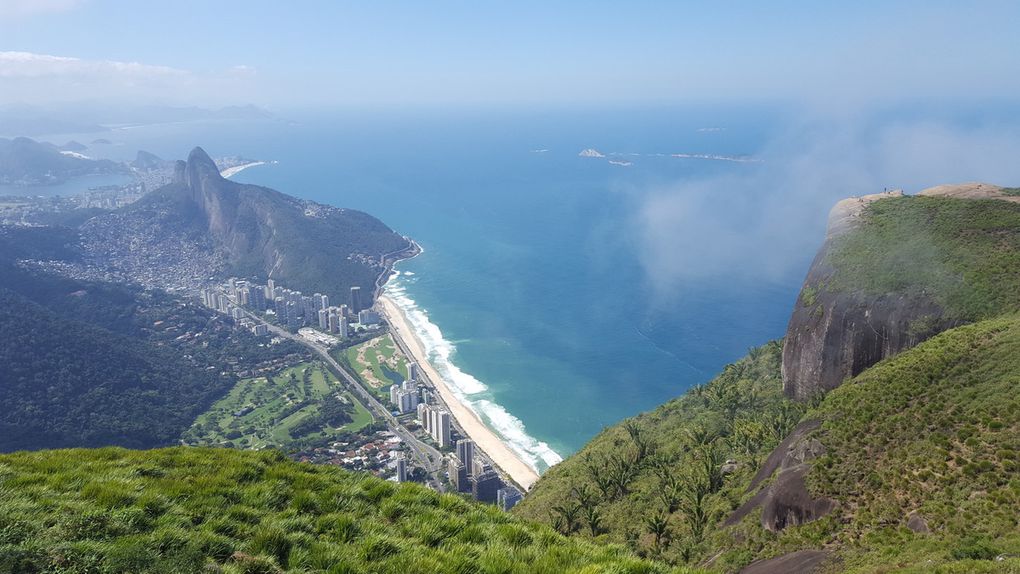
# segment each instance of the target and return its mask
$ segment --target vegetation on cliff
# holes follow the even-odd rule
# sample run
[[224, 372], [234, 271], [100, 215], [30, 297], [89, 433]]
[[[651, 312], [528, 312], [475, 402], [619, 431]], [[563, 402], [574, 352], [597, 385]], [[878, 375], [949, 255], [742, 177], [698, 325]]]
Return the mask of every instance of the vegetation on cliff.
[[[748, 356], [726, 367], [717, 378], [660, 407], [604, 430], [579, 452], [548, 471], [515, 509], [517, 515], [555, 526], [564, 533], [624, 543], [639, 554], [676, 563], [698, 564], [717, 552], [715, 539], [723, 521], [746, 497], [744, 490], [761, 462], [800, 419], [805, 407], [783, 398], [780, 371], [781, 342], [776, 341], [750, 351]], [[720, 567], [741, 563], [740, 555]]]
[[961, 321], [973, 321], [1020, 309], [1020, 204], [991, 199], [960, 199], [944, 197], [905, 196], [873, 202], [865, 210], [860, 228], [838, 239], [828, 253], [828, 262], [833, 270], [831, 281], [820, 288], [875, 295], [894, 293], [934, 298], [948, 318]]
[[408, 572], [461, 573], [647, 573], [668, 571], [666, 567], [634, 558], [625, 549], [566, 538], [546, 527], [519, 520], [493, 507], [434, 492], [415, 483], [401, 485], [331, 467], [290, 462], [277, 452], [244, 452], [225, 449], [176, 448], [141, 452], [109, 448], [0, 455], [0, 571], [22, 573], [51, 572], [77, 573], [222, 572], [226, 574]]
[[[772, 344], [729, 367], [717, 379], [655, 410], [605, 430], [580, 452], [549, 471], [515, 512], [582, 536], [626, 542], [639, 553], [716, 572], [736, 572], [749, 563], [805, 550], [822, 551], [818, 572], [1020, 572], [1020, 529], [1020, 404], [1015, 399], [1020, 380], [1020, 205], [1002, 201], [935, 197], [887, 198], [869, 205], [855, 230], [832, 241], [815, 266], [826, 272], [826, 281], [805, 285], [797, 308], [808, 310], [843, 293], [854, 308], [871, 309], [868, 301], [906, 310], [895, 321], [912, 317], [907, 307], [912, 299], [933, 302], [922, 307], [940, 312], [938, 325], [917, 325], [916, 347], [889, 349], [884, 361], [859, 365], [861, 372], [836, 389], [801, 406], [783, 402], [779, 377], [779, 344]], [[825, 501], [820, 519], [787, 499], [769, 506], [774, 487], [784, 480], [783, 472], [763, 471], [760, 483], [751, 479], [768, 453], [798, 421], [801, 435], [772, 452], [805, 470], [806, 483], [792, 499]], [[781, 431], [749, 442], [745, 437], [744, 421], [758, 419]], [[880, 338], [888, 338], [893, 326], [870, 324]], [[659, 465], [662, 448], [683, 454]], [[862, 327], [844, 318], [831, 324], [833, 329]], [[598, 485], [608, 477], [619, 477], [604, 496]], [[839, 362], [823, 345], [817, 361]], [[673, 476], [679, 476], [681, 497], [673, 498]], [[936, 335], [938, 329], [970, 322]], [[773, 571], [760, 562], [756, 571]]]

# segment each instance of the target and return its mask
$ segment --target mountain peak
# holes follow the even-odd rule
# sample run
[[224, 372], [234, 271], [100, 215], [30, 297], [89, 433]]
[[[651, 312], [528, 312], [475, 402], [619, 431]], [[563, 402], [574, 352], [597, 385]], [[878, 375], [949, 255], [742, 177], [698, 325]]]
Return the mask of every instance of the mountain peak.
[[205, 151], [200, 147], [195, 147], [190, 153], [187, 160], [186, 176], [189, 187], [195, 189], [201, 186], [202, 181], [207, 178], [215, 180], [221, 179], [219, 170], [215, 163]]

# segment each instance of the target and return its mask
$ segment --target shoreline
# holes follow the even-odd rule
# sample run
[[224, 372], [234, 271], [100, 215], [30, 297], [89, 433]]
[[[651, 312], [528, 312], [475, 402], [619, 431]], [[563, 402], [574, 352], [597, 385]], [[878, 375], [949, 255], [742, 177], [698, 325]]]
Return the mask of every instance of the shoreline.
[[229, 178], [248, 168], [266, 164], [269, 162], [263, 161], [257, 161], [231, 167], [221, 170], [220, 175], [224, 178]]
[[435, 389], [458, 426], [463, 430], [464, 434], [475, 442], [476, 448], [483, 452], [501, 472], [526, 491], [539, 479], [539, 474], [516, 453], [491, 429], [486, 425], [474, 411], [457, 396], [429, 360], [423, 344], [410, 326], [406, 316], [396, 303], [384, 294], [377, 296], [377, 304], [388, 322], [392, 336], [399, 340], [399, 344], [410, 351], [411, 359], [418, 363], [427, 380]]

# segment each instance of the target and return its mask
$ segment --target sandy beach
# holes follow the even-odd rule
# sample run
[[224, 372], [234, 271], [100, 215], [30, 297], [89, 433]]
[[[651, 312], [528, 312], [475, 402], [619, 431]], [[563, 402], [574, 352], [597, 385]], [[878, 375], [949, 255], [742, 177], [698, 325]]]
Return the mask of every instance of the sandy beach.
[[220, 175], [225, 178], [229, 178], [235, 175], [248, 168], [261, 165], [264, 165], [268, 162], [262, 161], [257, 161], [227, 168], [221, 171]]
[[378, 299], [379, 307], [389, 322], [393, 336], [400, 339], [409, 350], [428, 380], [436, 389], [460, 427], [492, 461], [501, 470], [520, 486], [528, 490], [539, 478], [538, 473], [527, 464], [492, 431], [486, 426], [472, 410], [460, 401], [428, 360], [425, 350], [403, 313], [396, 304], [384, 295], [380, 295]]

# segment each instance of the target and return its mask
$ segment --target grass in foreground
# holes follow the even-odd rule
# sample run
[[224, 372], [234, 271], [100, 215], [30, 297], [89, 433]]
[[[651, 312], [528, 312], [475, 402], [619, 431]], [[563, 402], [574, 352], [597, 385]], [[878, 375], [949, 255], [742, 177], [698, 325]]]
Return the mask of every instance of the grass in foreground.
[[331, 467], [290, 462], [276, 451], [255, 452], [181, 447], [150, 451], [115, 449], [44, 451], [0, 456], [0, 572], [122, 573], [221, 572], [225, 574], [297, 572], [346, 573], [552, 573], [556, 572], [611, 573], [667, 572], [665, 567], [633, 558], [624, 549], [565, 538], [546, 527], [522, 521], [491, 507], [436, 493], [418, 485], [393, 483]]

